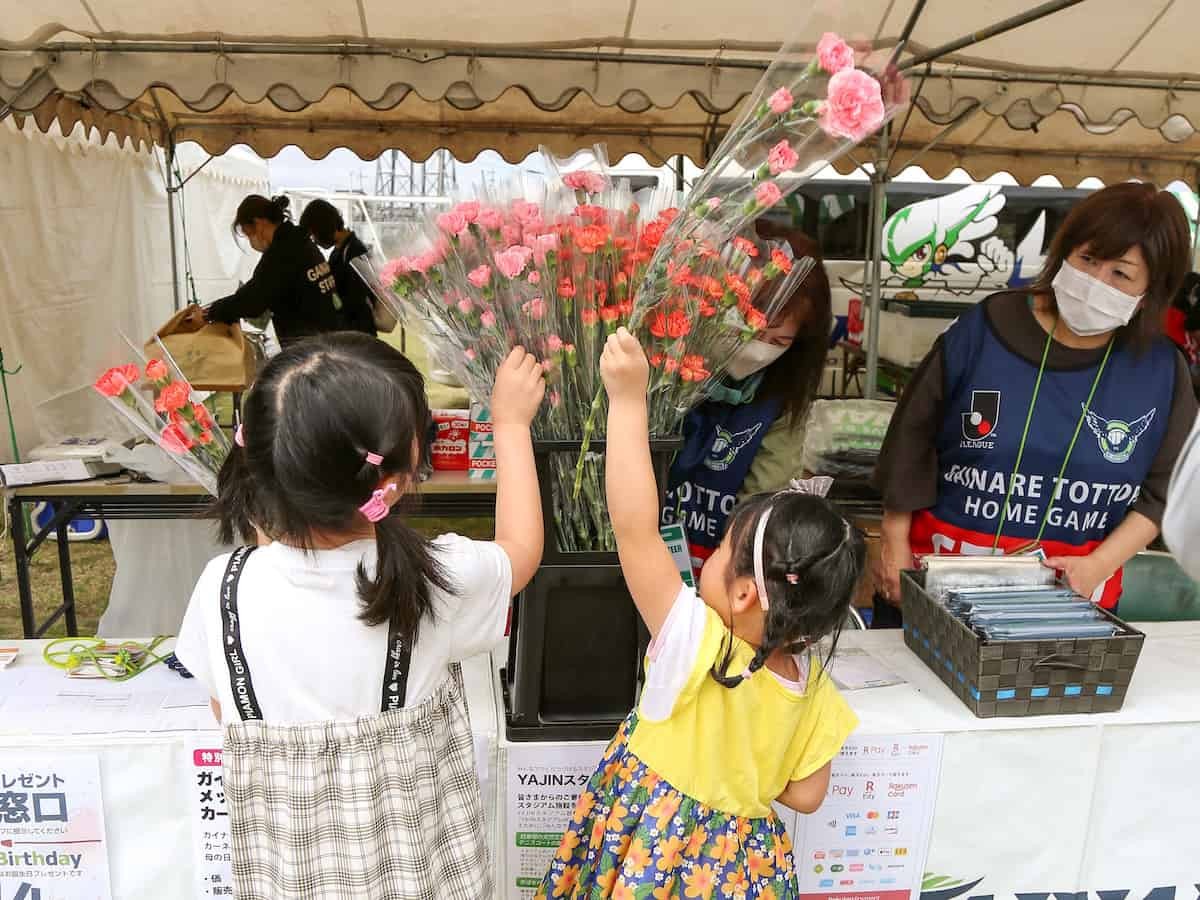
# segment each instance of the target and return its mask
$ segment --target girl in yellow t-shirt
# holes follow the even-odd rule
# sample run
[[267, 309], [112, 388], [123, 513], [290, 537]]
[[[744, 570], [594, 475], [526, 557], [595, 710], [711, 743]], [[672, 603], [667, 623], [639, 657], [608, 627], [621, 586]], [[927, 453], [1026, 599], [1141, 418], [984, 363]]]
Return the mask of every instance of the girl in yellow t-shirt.
[[607, 445], [608, 505], [627, 586], [651, 634], [646, 681], [639, 706], [621, 727], [579, 800], [555, 859], [538, 892], [538, 898], [736, 898], [740, 900], [781, 900], [798, 897], [789, 837], [770, 806], [774, 800], [806, 814], [817, 810], [827, 793], [831, 761], [858, 722], [810, 649], [825, 636], [837, 640], [865, 561], [863, 537], [824, 499], [796, 491], [754, 496], [735, 508], [722, 543], [702, 571], [699, 594], [683, 585], [672, 558], [658, 532], [658, 499], [647, 440], [648, 363], [636, 339], [622, 328], [607, 341], [600, 368], [610, 399]]

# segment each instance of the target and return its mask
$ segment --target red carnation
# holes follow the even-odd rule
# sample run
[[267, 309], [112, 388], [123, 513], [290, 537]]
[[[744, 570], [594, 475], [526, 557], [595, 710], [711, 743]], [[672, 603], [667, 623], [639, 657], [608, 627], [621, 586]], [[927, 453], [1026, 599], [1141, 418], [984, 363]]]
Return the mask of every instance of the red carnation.
[[161, 447], [169, 452], [178, 455], [184, 455], [195, 445], [186, 432], [186, 429], [177, 424], [172, 424], [165, 427], [160, 436]]
[[168, 413], [178, 411], [190, 402], [190, 387], [184, 382], [173, 382], [162, 389], [155, 401], [155, 410], [160, 413]]
[[126, 365], [108, 369], [94, 384], [94, 389], [103, 395], [109, 397], [118, 397], [137, 382], [140, 374], [137, 366], [131, 365]]

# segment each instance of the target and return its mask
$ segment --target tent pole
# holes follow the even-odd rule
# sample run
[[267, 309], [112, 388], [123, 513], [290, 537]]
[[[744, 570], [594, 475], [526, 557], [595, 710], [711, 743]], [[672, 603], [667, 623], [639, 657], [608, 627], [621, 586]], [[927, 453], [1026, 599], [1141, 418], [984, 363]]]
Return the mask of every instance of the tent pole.
[[1084, 0], [1049, 0], [1020, 14], [1019, 14], [929, 50], [910, 59], [901, 67], [901, 71], [906, 71], [929, 62], [936, 61], [949, 54], [1007, 32], [1084, 2]]
[[173, 177], [175, 165], [175, 146], [173, 138], [168, 137], [166, 150], [166, 176], [167, 206], [169, 222], [170, 255], [171, 259], [173, 304], [176, 311], [181, 309], [176, 236], [175, 207]]
[[871, 175], [870, 232], [870, 282], [868, 316], [866, 380], [863, 393], [868, 400], [876, 398], [878, 387], [878, 376], [882, 257], [882, 243], [886, 209], [886, 190], [888, 153], [890, 128], [886, 125], [880, 133], [878, 151]]

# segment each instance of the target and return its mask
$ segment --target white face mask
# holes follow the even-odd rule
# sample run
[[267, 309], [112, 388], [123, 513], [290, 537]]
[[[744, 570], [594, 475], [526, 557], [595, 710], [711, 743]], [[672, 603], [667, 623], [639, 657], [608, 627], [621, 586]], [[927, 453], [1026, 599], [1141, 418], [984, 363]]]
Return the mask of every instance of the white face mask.
[[1065, 324], [1076, 334], [1082, 336], [1094, 336], [1113, 331], [1127, 324], [1136, 312], [1142, 297], [1129, 295], [1092, 276], [1080, 271], [1064, 261], [1052, 283], [1059, 312]]
[[753, 339], [734, 354], [727, 367], [727, 375], [736, 380], [741, 380], [765, 368], [787, 351], [788, 346], [777, 346]]

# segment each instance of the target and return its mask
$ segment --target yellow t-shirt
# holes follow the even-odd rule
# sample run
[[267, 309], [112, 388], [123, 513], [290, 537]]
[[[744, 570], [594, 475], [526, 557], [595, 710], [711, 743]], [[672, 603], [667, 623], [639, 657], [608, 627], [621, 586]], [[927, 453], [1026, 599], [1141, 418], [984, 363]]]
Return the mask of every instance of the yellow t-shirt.
[[[820, 666], [814, 663], [804, 686], [785, 681], [764, 667], [734, 688], [723, 687], [710, 676], [710, 670], [723, 654], [722, 643], [728, 630], [720, 618], [692, 589], [684, 587], [648, 653], [646, 682], [638, 712], [638, 723], [628, 744], [632, 753], [681, 792], [717, 810], [746, 817], [763, 817], [789, 781], [805, 779], [833, 759], [859, 722]], [[754, 649], [736, 637], [728, 674], [741, 673], [752, 659]]]

